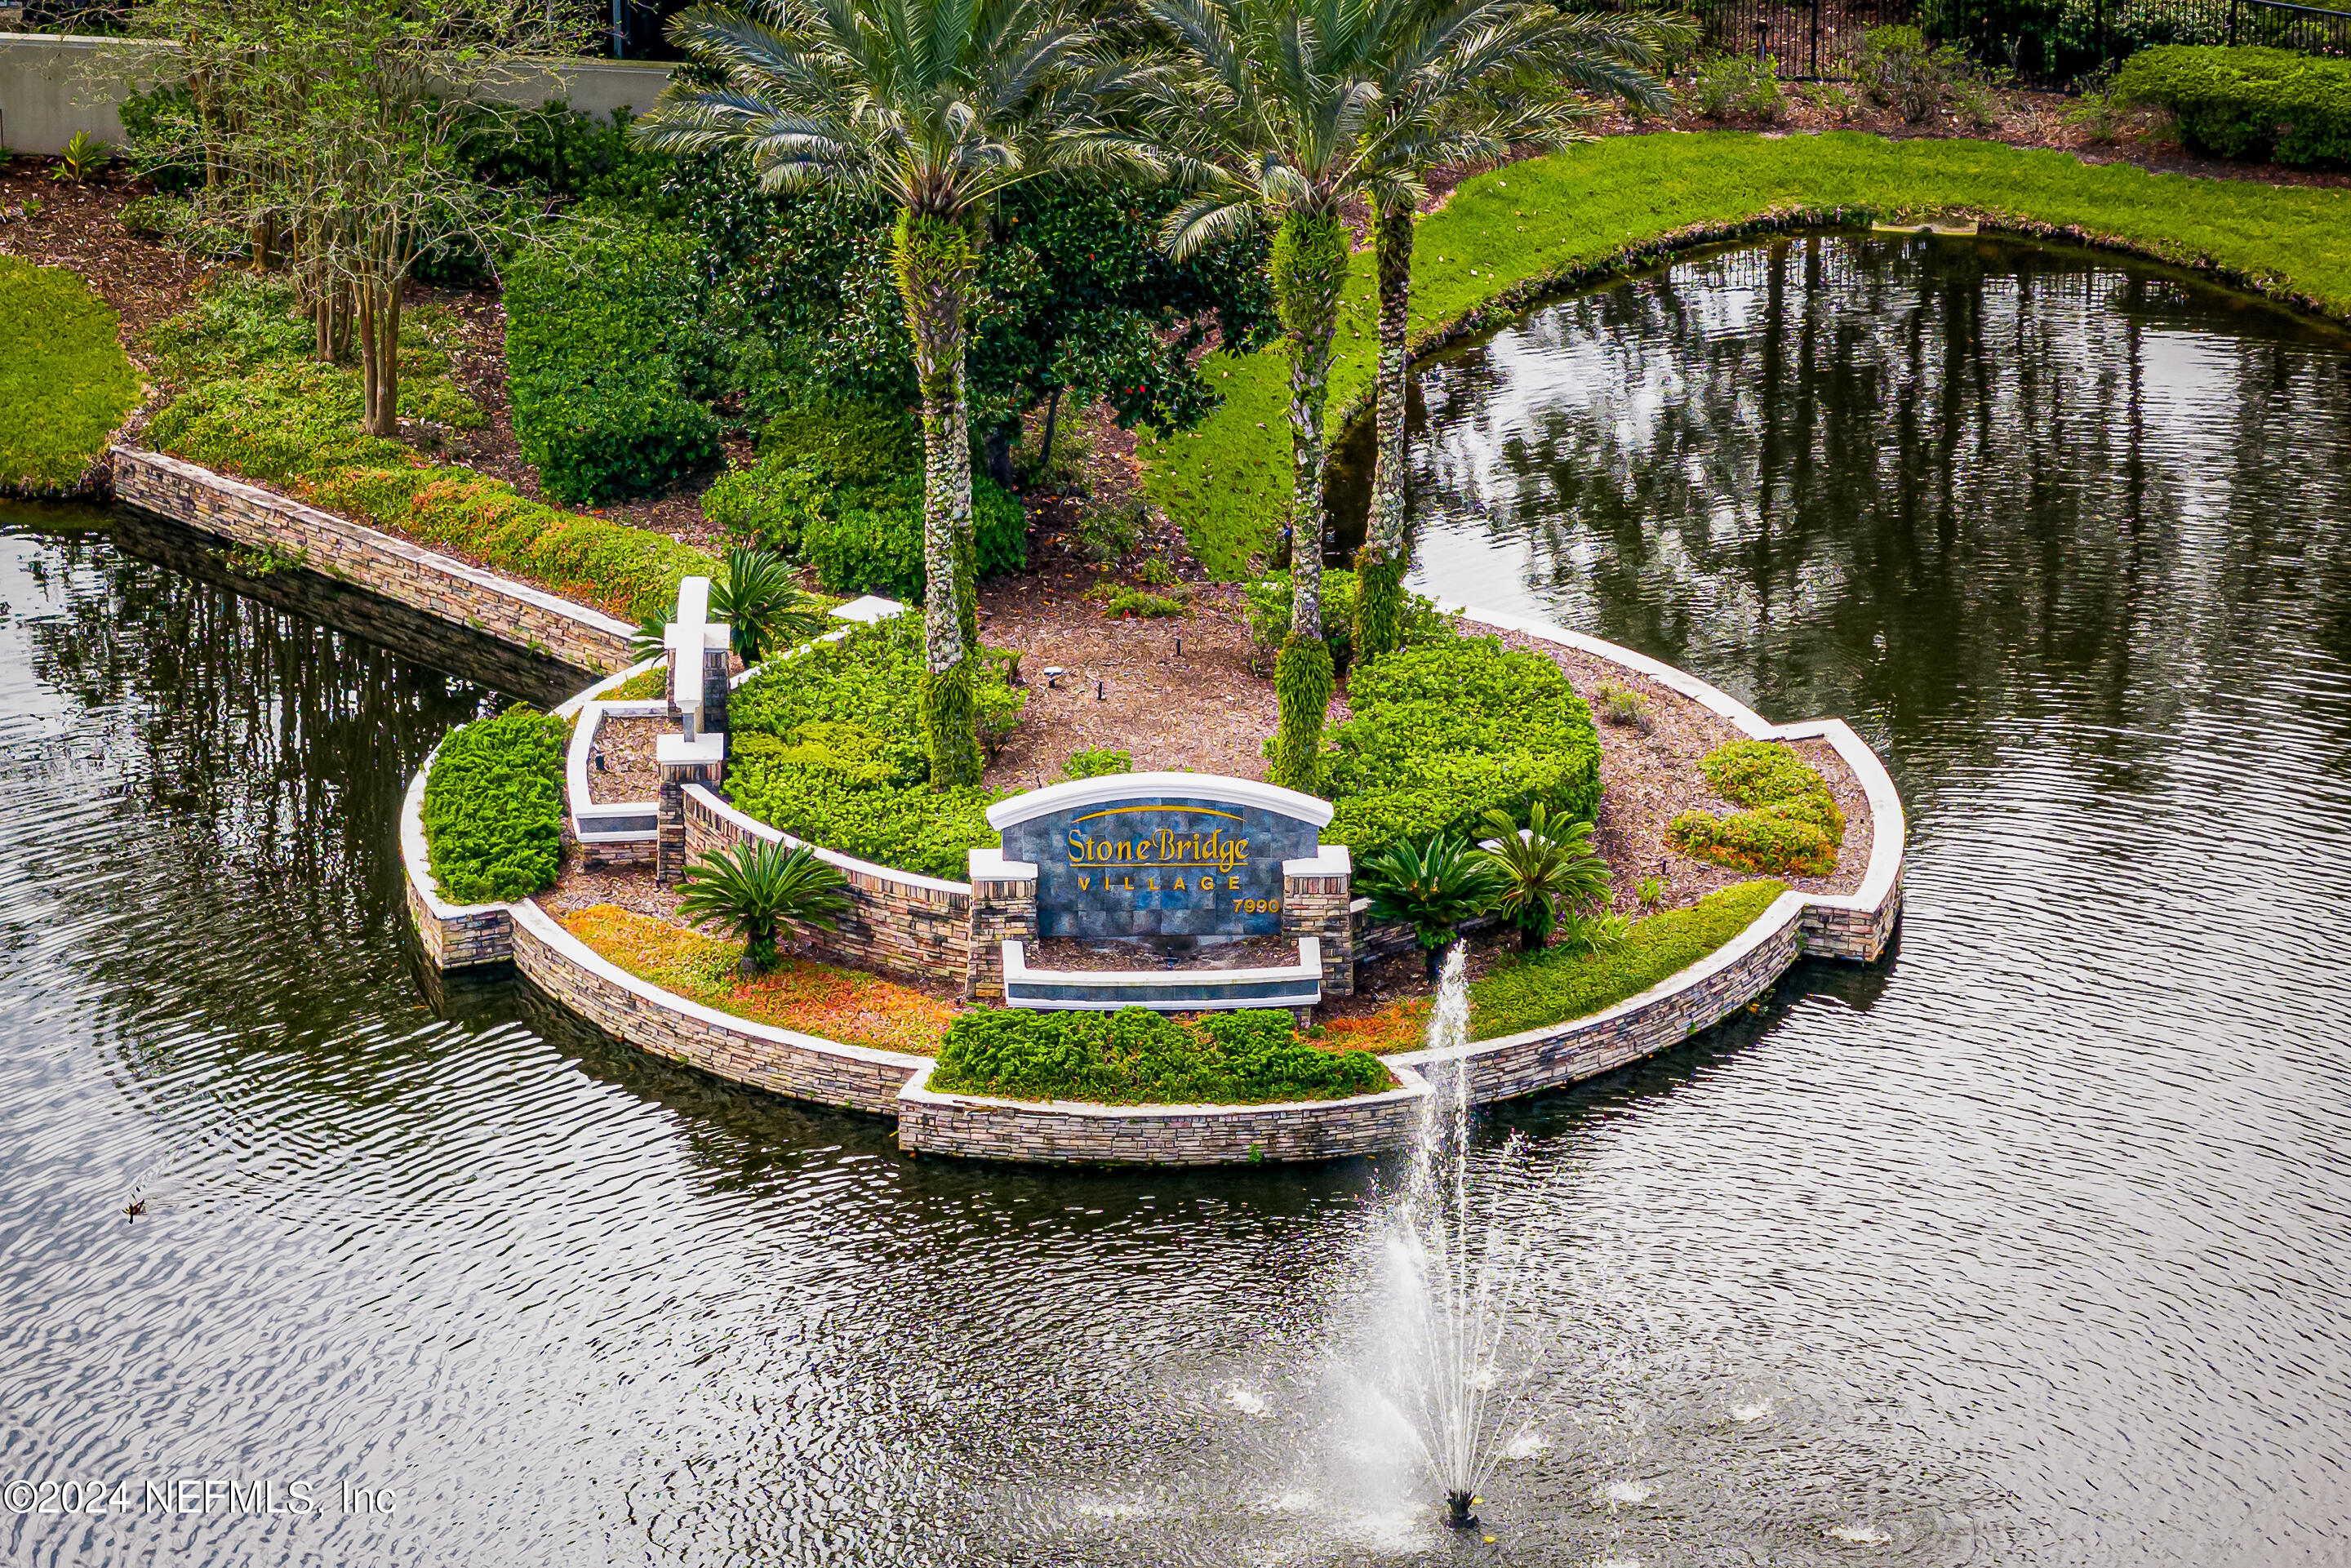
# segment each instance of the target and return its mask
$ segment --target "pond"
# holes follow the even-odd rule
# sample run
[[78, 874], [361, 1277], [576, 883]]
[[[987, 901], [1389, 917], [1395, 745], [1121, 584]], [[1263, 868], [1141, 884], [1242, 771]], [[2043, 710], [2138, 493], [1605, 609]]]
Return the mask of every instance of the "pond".
[[[1550, 308], [1431, 365], [1415, 469], [1417, 585], [1488, 606], [1537, 610], [1701, 672], [1778, 718], [1843, 712], [1889, 756], [1914, 816], [1907, 915], [1888, 964], [1798, 968], [1762, 1009], [1654, 1063], [1495, 1115], [1477, 1155], [1480, 1187], [1551, 1262], [1545, 1413], [1480, 1508], [1497, 1544], [1448, 1538], [1361, 1386], [1372, 1249], [1395, 1172], [1365, 1166], [1197, 1175], [1044, 1174], [900, 1159], [884, 1125], [732, 1090], [601, 1040], [507, 981], [424, 988], [402, 933], [391, 827], [404, 779], [444, 726], [551, 679], [455, 645], [390, 652], [326, 595], [232, 577], [183, 534], [108, 514], [0, 513], [0, 1479], [130, 1486], [104, 1517], [0, 1511], [0, 1547], [31, 1563], [1584, 1563], [2326, 1561], [2351, 1525], [2342, 1412], [2351, 1402], [2351, 997], [2339, 877], [2351, 854], [2351, 365], [2341, 337], [2156, 269], [2052, 249], [1830, 235], [1697, 258]], [[210, 1511], [155, 1509], [144, 1486], [211, 1481]], [[317, 1510], [277, 1514], [225, 1489], [272, 1483]]]

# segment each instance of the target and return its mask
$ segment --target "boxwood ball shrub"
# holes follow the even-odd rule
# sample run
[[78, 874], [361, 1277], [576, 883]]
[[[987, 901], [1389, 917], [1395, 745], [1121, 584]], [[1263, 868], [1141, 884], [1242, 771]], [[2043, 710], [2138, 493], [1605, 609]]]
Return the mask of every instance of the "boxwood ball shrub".
[[2272, 48], [2169, 46], [2140, 50], [2126, 61], [2114, 81], [2114, 93], [2125, 101], [2158, 106], [2173, 114], [2185, 144], [2193, 152], [2221, 158], [2273, 161], [2292, 167], [2351, 166], [2351, 59], [2334, 59]]
[[1468, 837], [1488, 811], [1499, 810], [1523, 824], [1531, 803], [1541, 800], [1553, 817], [1590, 821], [1600, 798], [1598, 736], [1591, 711], [1556, 664], [1536, 653], [1505, 648], [1498, 639], [1449, 637], [1395, 653], [1354, 672], [1348, 692], [1353, 716], [1332, 731], [1322, 776], [1336, 811], [1322, 841], [1347, 844], [1359, 864], [1397, 842], [1443, 833]]
[[423, 823], [431, 871], [443, 896], [461, 904], [508, 901], [528, 896], [554, 882], [559, 860], [563, 813], [562, 775], [568, 730], [562, 720], [519, 705], [496, 716], [475, 720], [451, 732], [439, 747], [428, 775], [423, 807]]
[[1588, 1016], [1635, 996], [1711, 954], [1742, 932], [1787, 889], [1777, 882], [1759, 880], [1710, 893], [1691, 907], [1651, 915], [1634, 924], [1622, 943], [1597, 952], [1559, 946], [1508, 959], [1470, 986], [1472, 1039], [1487, 1040]]
[[[923, 661], [920, 616], [906, 614], [853, 631], [847, 637], [769, 666], [736, 691], [730, 703], [728, 789], [736, 807], [800, 839], [891, 867], [954, 880], [967, 874], [968, 849], [1001, 842], [984, 813], [999, 794], [978, 786], [933, 789], [919, 705]], [[1026, 695], [1009, 687], [1001, 660], [983, 659], [974, 693], [984, 737], [999, 737], [1016, 724]]]
[[595, 504], [654, 491], [718, 458], [719, 422], [694, 395], [708, 380], [716, 345], [705, 326], [693, 238], [636, 220], [578, 226], [523, 255], [508, 267], [506, 282], [507, 348], [513, 420], [517, 440], [550, 497], [576, 504]]
[[1680, 813], [1667, 825], [1667, 841], [1679, 852], [1718, 863], [1767, 874], [1827, 875], [1834, 871], [1845, 825], [1844, 815], [1824, 779], [1788, 745], [1747, 739], [1722, 746], [1701, 759], [1700, 768], [1716, 793], [1746, 809], [1723, 818], [1700, 810]]
[[949, 1029], [930, 1083], [936, 1090], [1039, 1101], [1060, 1099], [1101, 1103], [1188, 1103], [1238, 1104], [1341, 1098], [1383, 1091], [1394, 1082], [1384, 1065], [1367, 1052], [1323, 1051], [1298, 1035], [1287, 1011], [1254, 1010], [1210, 1014], [1190, 1020], [1131, 1007], [1110, 1012], [970, 1009]]

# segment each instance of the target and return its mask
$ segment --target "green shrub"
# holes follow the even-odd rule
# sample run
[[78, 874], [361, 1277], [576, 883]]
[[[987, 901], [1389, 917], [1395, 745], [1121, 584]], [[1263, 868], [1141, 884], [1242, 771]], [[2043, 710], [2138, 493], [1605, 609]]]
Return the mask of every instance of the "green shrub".
[[1359, 862], [1403, 839], [1422, 840], [1437, 833], [1468, 834], [1497, 809], [1523, 823], [1532, 802], [1541, 800], [1554, 818], [1589, 821], [1600, 798], [1598, 737], [1590, 709], [1555, 663], [1539, 653], [1505, 649], [1497, 639], [1447, 638], [1384, 657], [1354, 674], [1348, 695], [1353, 716], [1331, 733], [1323, 782], [1337, 810], [1322, 839], [1347, 844]]
[[13, 256], [0, 256], [0, 490], [57, 491], [72, 488], [105, 448], [110, 438], [139, 399], [139, 381], [118, 339], [119, 318], [80, 278], [64, 269], [36, 267]]
[[786, 411], [769, 422], [761, 432], [758, 449], [764, 462], [808, 470], [831, 489], [854, 492], [892, 486], [924, 471], [924, 444], [918, 425], [905, 413], [877, 404], [844, 400], [822, 400]]
[[422, 814], [430, 868], [443, 896], [459, 904], [514, 901], [552, 883], [559, 861], [563, 811], [563, 768], [568, 731], [564, 722], [519, 704], [502, 714], [462, 726], [445, 737], [432, 762]]
[[1383, 1092], [1394, 1082], [1384, 1064], [1367, 1052], [1322, 1051], [1297, 1035], [1287, 1012], [1266, 1010], [1211, 1014], [1192, 1021], [1133, 1007], [1111, 1012], [969, 1009], [947, 1031], [930, 1084], [935, 1090], [1038, 1101], [1058, 1099], [1112, 1104], [1158, 1103], [1240, 1104], [1342, 1098]]
[[1743, 883], [1710, 894], [1690, 908], [1652, 915], [1633, 924], [1620, 941], [1588, 949], [1559, 946], [1508, 959], [1469, 987], [1472, 1038], [1487, 1040], [1589, 1016], [1635, 996], [1713, 953], [1747, 928], [1786, 889], [1779, 883], [1764, 881]]
[[705, 492], [701, 502], [705, 519], [731, 538], [798, 559], [802, 552], [804, 533], [811, 521], [821, 516], [831, 494], [820, 477], [810, 470], [764, 459], [751, 465], [732, 467]]
[[[1322, 612], [1325, 641], [1330, 646], [1334, 668], [1343, 674], [1351, 664], [1359, 591], [1358, 577], [1352, 570], [1326, 569], [1322, 575]], [[1254, 642], [1267, 653], [1277, 653], [1289, 635], [1294, 583], [1289, 572], [1277, 572], [1249, 582], [1245, 589], [1250, 629]], [[1403, 646], [1413, 646], [1454, 634], [1451, 622], [1428, 597], [1409, 593], [1404, 602], [1400, 632]]]
[[[925, 596], [922, 481], [917, 476], [883, 488], [843, 493], [836, 512], [821, 513], [805, 522], [800, 556], [816, 571], [821, 587], [838, 593], [877, 593], [910, 603], [922, 603]], [[1026, 564], [1026, 518], [1020, 501], [988, 480], [975, 476], [971, 486], [978, 569], [982, 577], [1019, 570]]]
[[718, 421], [693, 394], [706, 381], [717, 347], [705, 326], [692, 238], [630, 219], [614, 225], [579, 225], [517, 258], [506, 274], [507, 349], [514, 426], [525, 457], [539, 470], [546, 493], [558, 499], [589, 505], [655, 491], [718, 457]]
[[1135, 618], [1147, 619], [1179, 617], [1189, 615], [1189, 608], [1186, 599], [1157, 594], [1137, 586], [1114, 582], [1103, 582], [1087, 591], [1084, 598], [1102, 603], [1102, 615], [1107, 619]]
[[2351, 60], [2331, 59], [2269, 48], [2171, 46], [2143, 50], [2126, 61], [2114, 81], [2114, 96], [2128, 102], [2160, 107], [2175, 116], [2184, 142], [2191, 152], [2227, 159], [2272, 160], [2293, 168], [2351, 164]]
[[1933, 44], [1916, 26], [1896, 25], [1868, 29], [1854, 62], [1855, 80], [1871, 99], [1899, 113], [1911, 124], [1927, 120], [1969, 77], [1966, 53], [1956, 46]]
[[[932, 789], [919, 705], [923, 663], [921, 617], [908, 613], [866, 627], [763, 672], [737, 690], [730, 704], [729, 791], [736, 805], [755, 818], [817, 844], [898, 869], [952, 879], [967, 875], [967, 850], [1001, 842], [984, 813], [999, 793], [977, 787]], [[1009, 688], [1001, 659], [985, 659], [974, 693], [984, 737], [998, 738], [1016, 723], [1027, 694]]]
[[1776, 61], [1767, 55], [1761, 61], [1747, 54], [1722, 54], [1703, 61], [1677, 95], [1686, 108], [1709, 119], [1754, 118], [1776, 124], [1786, 117], [1786, 93], [1777, 75]]
[[1075, 752], [1064, 764], [1063, 778], [1071, 781], [1134, 772], [1134, 760], [1131, 753], [1125, 749], [1096, 748]]
[[1788, 746], [1774, 742], [1746, 740], [1727, 744], [1701, 758], [1701, 770], [1718, 793], [1746, 810], [1723, 818], [1698, 810], [1677, 814], [1667, 826], [1667, 840], [1679, 852], [1732, 867], [1769, 874], [1827, 875], [1834, 871], [1845, 824], [1842, 811], [1823, 778]]

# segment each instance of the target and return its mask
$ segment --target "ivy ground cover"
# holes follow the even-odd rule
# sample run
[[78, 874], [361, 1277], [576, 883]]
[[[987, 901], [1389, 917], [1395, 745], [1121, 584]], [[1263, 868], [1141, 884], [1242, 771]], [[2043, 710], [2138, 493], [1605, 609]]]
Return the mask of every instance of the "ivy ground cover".
[[[1618, 137], [1476, 176], [1419, 225], [1415, 250], [1413, 335], [1424, 346], [1463, 322], [1496, 324], [1551, 288], [1655, 259], [1678, 235], [1729, 229], [1772, 217], [1855, 220], [1961, 210], [2023, 227], [2066, 228], [2181, 263], [2207, 262], [2337, 316], [2351, 316], [2351, 191], [2149, 173], [2121, 163], [2091, 167], [2064, 153], [1955, 139], [1890, 141], [1853, 131], [1776, 138], [1722, 131]], [[1286, 361], [1273, 351], [1210, 358], [1205, 374], [1228, 401], [1198, 429], [1139, 444], [1148, 494], [1182, 527], [1201, 563], [1221, 579], [1246, 576], [1252, 557], [1268, 555], [1290, 491]], [[1355, 255], [1333, 350], [1329, 407], [1334, 431], [1368, 397], [1376, 364], [1374, 280], [1369, 251]]]

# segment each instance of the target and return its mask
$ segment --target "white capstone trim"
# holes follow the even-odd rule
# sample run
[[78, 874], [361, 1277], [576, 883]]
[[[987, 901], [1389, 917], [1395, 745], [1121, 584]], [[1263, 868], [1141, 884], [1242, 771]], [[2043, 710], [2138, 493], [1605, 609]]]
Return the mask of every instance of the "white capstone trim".
[[809, 847], [817, 858], [841, 870], [887, 882], [950, 894], [971, 895], [971, 884], [915, 873], [864, 861], [807, 841], [747, 816], [701, 784], [687, 784], [684, 791], [722, 821], [764, 841], [790, 847]]
[[723, 763], [726, 753], [726, 735], [721, 731], [699, 736], [691, 740], [679, 734], [664, 734], [656, 737], [655, 757], [657, 765], [664, 767], [684, 766], [705, 766]]
[[1318, 845], [1318, 852], [1314, 857], [1288, 860], [1281, 862], [1284, 877], [1318, 877], [1352, 876], [1352, 861], [1349, 848], [1343, 844]]
[[1052, 785], [1002, 800], [987, 809], [987, 819], [998, 831], [1058, 810], [1112, 801], [1151, 798], [1214, 799], [1260, 809], [1320, 828], [1328, 824], [1335, 811], [1330, 801], [1264, 782], [1207, 774], [1153, 771], [1111, 775]]
[[1001, 847], [977, 847], [967, 851], [967, 862], [972, 881], [1022, 881], [1036, 882], [1040, 871], [1036, 863], [1007, 861]]

